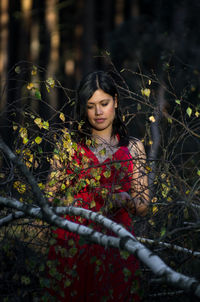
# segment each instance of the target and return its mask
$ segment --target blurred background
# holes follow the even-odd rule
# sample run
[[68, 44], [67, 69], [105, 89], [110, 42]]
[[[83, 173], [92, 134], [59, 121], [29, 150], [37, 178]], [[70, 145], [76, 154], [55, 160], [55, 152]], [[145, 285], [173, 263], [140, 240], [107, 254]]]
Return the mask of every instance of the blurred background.
[[[200, 51], [199, 34], [200, 24], [199, 20], [200, 6], [199, 0], [147, 0], [103, 0], [99, 1], [91, 0], [46, 0], [42, 1], [36, 0], [1, 0], [0, 5], [0, 68], [1, 110], [16, 96], [16, 85], [19, 89], [19, 82], [14, 84], [12, 71], [18, 62], [30, 62], [41, 67], [44, 71], [39, 73], [40, 81], [46, 78], [53, 77], [60, 81], [63, 87], [70, 89], [75, 89], [80, 78], [85, 74], [97, 68], [105, 69], [112, 63], [118, 71], [125, 68], [138, 72], [140, 69], [144, 73], [154, 72], [159, 79], [163, 78], [166, 70], [170, 70], [172, 79], [177, 81], [172, 86], [176, 85], [176, 91], [183, 91], [189, 85], [191, 91], [196, 93], [199, 80]], [[49, 101], [53, 107], [61, 107], [62, 99], [55, 93]]]
[[[116, 76], [123, 101], [122, 106], [124, 117], [131, 134], [141, 139], [144, 143], [149, 163], [149, 180], [152, 190], [152, 202], [149, 216], [144, 220], [135, 219], [135, 227], [138, 236], [145, 236], [158, 242], [163, 240], [189, 248], [193, 251], [199, 250], [199, 222], [200, 188], [199, 184], [200, 168], [200, 82], [200, 0], [40, 0], [0, 0], [0, 131], [6, 143], [21, 156], [22, 160], [29, 162], [33, 174], [37, 180], [45, 182], [49, 167], [48, 152], [52, 152], [54, 145], [49, 142], [59, 127], [69, 121], [72, 115], [76, 88], [82, 76], [96, 69], [107, 70]], [[1, 227], [0, 234], [0, 258], [4, 273], [0, 274], [0, 301], [40, 301], [41, 272], [44, 272], [44, 249], [48, 247], [47, 225], [39, 225], [30, 219], [11, 224], [7, 228]], [[3, 153], [0, 156], [0, 193], [4, 196], [15, 196], [28, 203], [35, 198], [30, 191], [20, 192], [20, 188], [12, 188], [16, 179], [25, 184], [27, 180], [18, 175]], [[151, 246], [173, 269], [200, 279], [200, 260], [192, 255], [167, 250], [164, 248]], [[194, 298], [178, 292], [167, 294], [165, 285], [161, 288], [159, 283], [155, 286], [150, 284], [151, 273], [145, 268], [143, 272], [144, 301], [179, 301], [194, 302]], [[9, 209], [2, 209], [0, 213], [1, 218], [13, 211]], [[35, 290], [35, 300], [30, 298]], [[24, 299], [19, 298], [24, 294]]]

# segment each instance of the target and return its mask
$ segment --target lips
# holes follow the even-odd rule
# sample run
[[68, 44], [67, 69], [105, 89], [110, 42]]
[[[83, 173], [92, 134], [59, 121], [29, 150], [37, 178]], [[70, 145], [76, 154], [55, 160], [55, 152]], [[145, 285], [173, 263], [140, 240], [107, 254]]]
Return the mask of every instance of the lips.
[[102, 123], [106, 120], [103, 118], [98, 118], [100, 119], [95, 119], [95, 122], [98, 123]]

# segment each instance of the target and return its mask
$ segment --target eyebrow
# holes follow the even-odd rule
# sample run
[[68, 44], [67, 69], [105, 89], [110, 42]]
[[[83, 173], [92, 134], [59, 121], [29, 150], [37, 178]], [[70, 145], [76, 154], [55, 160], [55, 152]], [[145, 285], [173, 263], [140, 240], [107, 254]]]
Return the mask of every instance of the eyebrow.
[[[100, 103], [106, 101], [110, 101], [112, 99], [110, 98], [108, 99], [104, 99], [99, 101]], [[97, 104], [95, 103], [90, 101], [89, 100], [87, 104]]]

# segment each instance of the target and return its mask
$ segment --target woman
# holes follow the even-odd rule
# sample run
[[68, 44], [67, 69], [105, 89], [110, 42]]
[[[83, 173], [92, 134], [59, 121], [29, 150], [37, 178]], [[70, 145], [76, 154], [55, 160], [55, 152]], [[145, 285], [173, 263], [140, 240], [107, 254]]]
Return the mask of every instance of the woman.
[[[116, 86], [112, 78], [106, 72], [98, 71], [89, 74], [81, 81], [77, 93], [76, 115], [77, 127], [73, 130], [74, 134], [73, 143], [68, 132], [64, 131], [63, 138], [58, 146], [60, 157], [56, 156], [54, 163], [54, 170], [51, 175], [48, 188], [52, 199], [58, 201], [58, 197], [66, 204], [75, 200], [74, 205], [100, 212], [114, 221], [123, 225], [133, 233], [131, 215], [146, 215], [148, 203], [148, 195], [147, 178], [144, 167], [145, 161], [145, 153], [142, 143], [135, 139], [129, 139], [126, 128], [121, 118], [119, 98]], [[84, 242], [76, 235], [57, 228], [55, 232], [56, 243], [50, 248], [49, 260], [55, 260], [49, 265], [55, 278], [51, 278], [51, 295], [55, 297], [57, 301], [74, 301], [78, 302], [107, 301], [139, 301], [138, 293], [138, 280], [135, 274], [138, 269], [138, 262], [134, 256], [112, 249], [107, 249], [97, 245]], [[95, 226], [91, 222], [80, 218], [66, 217], [69, 219], [84, 224], [104, 233], [114, 235], [99, 226]], [[57, 178], [54, 182], [52, 177]]]

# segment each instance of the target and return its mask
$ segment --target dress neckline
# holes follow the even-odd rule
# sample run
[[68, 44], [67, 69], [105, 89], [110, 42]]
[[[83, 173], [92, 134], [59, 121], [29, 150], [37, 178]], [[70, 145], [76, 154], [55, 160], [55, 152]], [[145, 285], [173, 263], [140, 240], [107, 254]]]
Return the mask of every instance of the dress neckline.
[[111, 156], [107, 156], [105, 159], [101, 161], [98, 156], [94, 153], [92, 149], [87, 146], [84, 145], [84, 148], [86, 148], [92, 156], [99, 164], [103, 164], [104, 163], [110, 159], [114, 157], [113, 156], [117, 154], [117, 153], [121, 148], [123, 146], [119, 146], [114, 152], [109, 155]]

